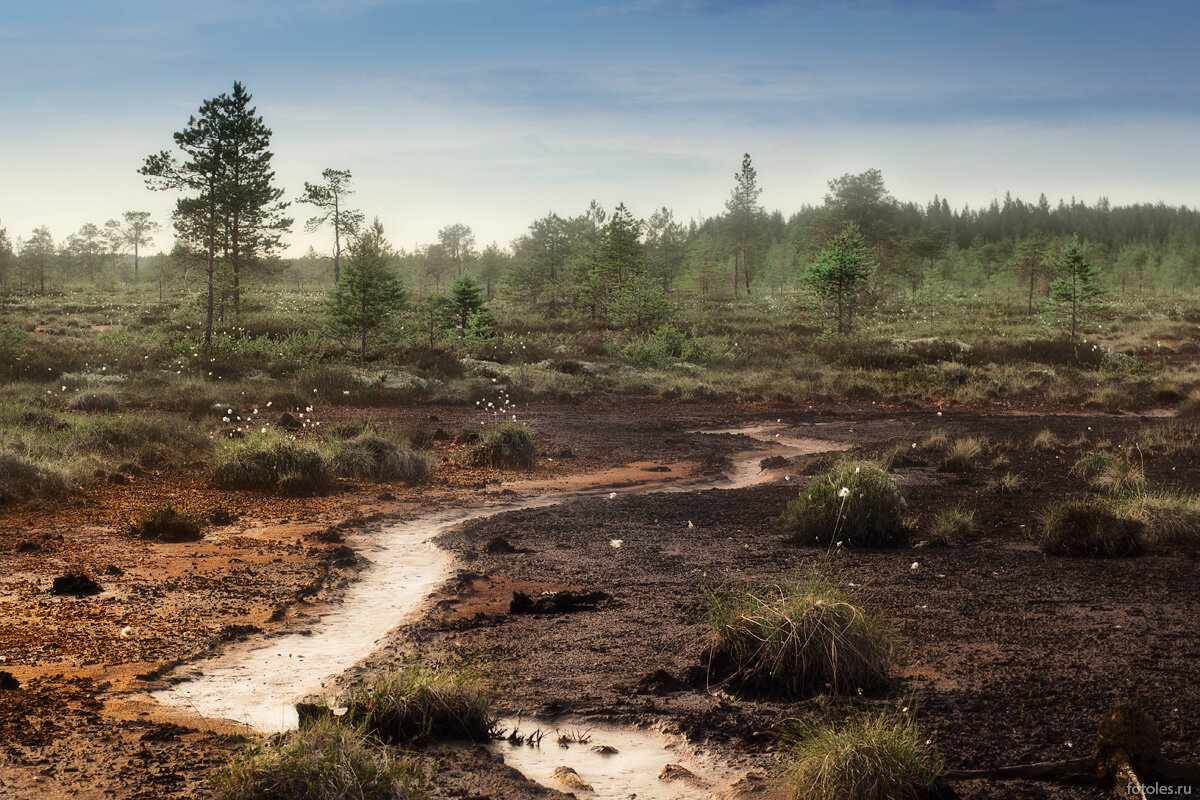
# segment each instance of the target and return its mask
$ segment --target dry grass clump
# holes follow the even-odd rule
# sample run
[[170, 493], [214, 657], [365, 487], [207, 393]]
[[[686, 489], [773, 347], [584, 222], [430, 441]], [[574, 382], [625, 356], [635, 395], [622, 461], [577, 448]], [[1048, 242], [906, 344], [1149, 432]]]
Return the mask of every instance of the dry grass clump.
[[958, 473], [975, 471], [979, 460], [985, 454], [985, 440], [975, 437], [966, 437], [953, 440], [946, 448], [941, 462], [938, 467], [939, 471]]
[[217, 488], [280, 492], [288, 496], [302, 496], [318, 494], [328, 488], [332, 478], [332, 471], [323, 454], [316, 448], [299, 444], [291, 438], [269, 431], [225, 442], [216, 455], [210, 469], [210, 479]]
[[943, 451], [949, 446], [950, 438], [944, 431], [939, 430], [929, 433], [920, 444], [921, 450], [928, 450]]
[[915, 800], [935, 796], [934, 786], [945, 770], [945, 760], [908, 714], [894, 711], [855, 717], [839, 724], [829, 723], [799, 730], [792, 734], [791, 761], [786, 773], [786, 786], [793, 800]]
[[848, 598], [842, 591], [824, 578], [814, 577], [806, 581], [786, 585], [764, 595], [745, 590], [720, 592], [711, 598], [707, 615], [715, 638], [710, 651], [713, 663], [729, 670], [731, 682], [745, 689], [794, 696], [805, 696], [817, 693], [851, 694], [887, 687], [902, 654], [897, 639], [885, 622], [869, 608]]
[[1178, 404], [1176, 413], [1177, 417], [1184, 419], [1200, 419], [1200, 390], [1193, 390]]
[[908, 505], [894, 479], [876, 463], [848, 461], [839, 464], [830, 471], [816, 477], [784, 508], [779, 524], [798, 543], [813, 543], [830, 546], [840, 543], [857, 547], [878, 547], [903, 546], [908, 543], [908, 532], [903, 519]]
[[1020, 475], [1010, 472], [1005, 473], [990, 480], [987, 485], [988, 489], [995, 492], [1006, 494], [1016, 493], [1022, 489], [1024, 485], [1024, 480]]
[[1031, 443], [1034, 448], [1038, 450], [1051, 450], [1056, 449], [1061, 446], [1061, 440], [1049, 428], [1044, 428], [1034, 436]]
[[974, 509], [965, 509], [960, 506], [948, 506], [939, 510], [935, 516], [929, 532], [929, 540], [931, 544], [959, 544], [965, 541], [977, 532], [978, 528]]
[[403, 443], [379, 436], [368, 429], [342, 442], [332, 458], [332, 468], [337, 474], [348, 477], [380, 481], [397, 480], [416, 482], [424, 482], [430, 478], [431, 468], [427, 458]]
[[491, 709], [496, 696], [494, 684], [476, 668], [464, 665], [439, 665], [418, 659], [376, 674], [366, 683], [353, 689], [338, 702], [347, 709], [346, 718], [387, 742], [407, 741], [428, 736], [485, 740], [495, 732], [496, 719]]
[[428, 797], [422, 772], [409, 762], [394, 758], [388, 751], [359, 730], [324, 718], [296, 730], [257, 744], [231, 759], [218, 775], [216, 780], [219, 797], [223, 800], [422, 800]]
[[121, 404], [117, 396], [110, 392], [100, 391], [89, 391], [77, 395], [68, 402], [68, 407], [73, 410], [89, 412], [116, 412], [120, 410]]
[[1114, 412], [1124, 411], [1133, 407], [1136, 401], [1128, 389], [1118, 386], [1106, 386], [1095, 390], [1089, 399], [1089, 403], [1107, 411]]
[[1072, 467], [1071, 472], [1086, 480], [1092, 489], [1114, 495], [1122, 493], [1141, 490], [1145, 487], [1146, 481], [1143, 469], [1124, 457], [1105, 451], [1099, 451], [1082, 456]]
[[507, 422], [488, 429], [482, 433], [470, 456], [470, 461], [477, 465], [504, 468], [526, 468], [534, 466], [538, 449], [528, 429], [518, 423]]
[[39, 465], [18, 454], [7, 452], [0, 452], [0, 506], [25, 502], [66, 490], [72, 485], [66, 473]]
[[136, 524], [131, 525], [132, 535], [145, 539], [171, 543], [197, 541], [203, 538], [204, 530], [200, 521], [190, 515], [178, 512], [172, 506], [168, 505], [147, 511]]
[[1146, 538], [1157, 544], [1195, 546], [1200, 545], [1200, 498], [1191, 495], [1169, 492], [1141, 492], [1117, 500], [1122, 513], [1146, 525]]
[[1126, 515], [1114, 501], [1099, 498], [1080, 500], [1068, 500], [1053, 506], [1045, 512], [1039, 543], [1044, 552], [1051, 555], [1082, 557], [1120, 557], [1137, 555], [1143, 551], [1143, 536], [1146, 526], [1144, 522]]

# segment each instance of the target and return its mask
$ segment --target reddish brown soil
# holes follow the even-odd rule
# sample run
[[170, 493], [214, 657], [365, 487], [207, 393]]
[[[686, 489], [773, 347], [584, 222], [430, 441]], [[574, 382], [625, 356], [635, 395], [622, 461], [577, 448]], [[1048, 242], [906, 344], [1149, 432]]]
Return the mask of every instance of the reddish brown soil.
[[[798, 435], [862, 444], [921, 441], [930, 430], [986, 435], [999, 444], [978, 472], [946, 475], [929, 463], [899, 470], [913, 513], [923, 517], [951, 502], [976, 508], [982, 530], [978, 540], [947, 549], [841, 553], [835, 568], [886, 615], [911, 644], [913, 655], [895, 692], [853, 704], [909, 703], [955, 767], [1070, 757], [1089, 745], [1097, 717], [1116, 699], [1138, 698], [1162, 726], [1167, 755], [1200, 761], [1200, 653], [1194, 631], [1199, 605], [1195, 553], [1161, 552], [1119, 561], [1050, 560], [1025, 541], [1041, 509], [1054, 498], [1084, 489], [1067, 472], [1077, 456], [1103, 437], [1117, 442], [1140, 424], [1161, 423], [1114, 416], [1021, 417], [958, 411], [819, 410], [592, 401], [581, 406], [537, 406], [524, 414], [546, 447], [535, 481], [638, 461], [623, 479], [663, 477], [647, 467], [685, 463], [710, 466], [753, 444], [738, 437], [702, 437], [686, 431], [780, 418]], [[0, 692], [0, 792], [17, 797], [203, 797], [214, 768], [232, 751], [237, 730], [156, 708], [137, 699], [148, 677], [248, 632], [231, 626], [252, 625], [268, 634], [332, 601], [354, 570], [331, 563], [333, 545], [310, 537], [357, 514], [402, 515], [471, 501], [506, 476], [460, 466], [460, 450], [447, 446], [433, 487], [386, 487], [397, 499], [377, 500], [383, 487], [347, 484], [329, 497], [293, 501], [241, 493], [215, 494], [196, 480], [153, 474], [76, 498], [0, 514], [0, 654], [23, 687]], [[636, 692], [639, 681], [660, 668], [676, 678], [693, 680], [705, 645], [701, 603], [706, 590], [730, 580], [765, 584], [806, 573], [823, 553], [785, 543], [772, 521], [802, 478], [795, 468], [791, 485], [580, 501], [562, 507], [508, 513], [447, 535], [444, 545], [459, 554], [465, 573], [435, 597], [426, 618], [397, 632], [394, 650], [465, 651], [488, 663], [499, 683], [505, 712], [573, 713], [666, 723], [698, 739], [711, 741], [746, 770], [771, 770], [777, 758], [772, 728], [788, 716], [817, 714], [818, 701], [794, 703], [708, 691], [701, 681], [660, 694]], [[122, 533], [135, 511], [166, 501], [201, 512], [220, 505], [239, 516], [197, 544], [147, 544]], [[539, 797], [548, 795], [469, 747], [442, 764], [437, 789], [442, 796]], [[561, 588], [602, 590], [614, 598], [596, 611], [557, 615], [508, 615], [513, 590], [530, 593]], [[473, 424], [474, 409], [338, 409], [336, 413], [453, 430]], [[957, 787], [966, 797], [1091, 797], [1087, 789], [982, 783]], [[1200, 465], [1150, 458], [1145, 469], [1152, 482], [1200, 489]], [[58, 598], [46, 591], [53, 576], [82, 570], [98, 580], [106, 592], [93, 598]], [[1039, 452], [1027, 444], [1042, 426], [1077, 444]], [[1024, 476], [1022, 492], [1003, 496], [986, 487], [1003, 470]], [[488, 556], [482, 545], [498, 534], [525, 552]], [[41, 544], [41, 552], [17, 553], [23, 540]], [[1009, 464], [987, 467], [1001, 453]]]

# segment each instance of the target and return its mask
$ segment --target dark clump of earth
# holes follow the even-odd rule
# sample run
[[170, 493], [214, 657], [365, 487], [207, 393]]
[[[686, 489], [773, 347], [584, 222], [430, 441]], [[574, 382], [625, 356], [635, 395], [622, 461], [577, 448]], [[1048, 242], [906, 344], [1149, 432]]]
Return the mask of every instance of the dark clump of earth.
[[99, 594], [103, 588], [91, 578], [84, 574], [67, 574], [54, 578], [51, 591], [55, 595], [80, 596], [89, 596]]

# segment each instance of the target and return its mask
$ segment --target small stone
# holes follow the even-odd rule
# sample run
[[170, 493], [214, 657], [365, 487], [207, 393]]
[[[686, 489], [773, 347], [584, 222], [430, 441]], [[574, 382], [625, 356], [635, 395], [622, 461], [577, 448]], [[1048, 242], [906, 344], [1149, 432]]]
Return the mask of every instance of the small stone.
[[589, 784], [585, 782], [573, 768], [566, 766], [558, 766], [552, 773], [552, 778], [559, 783], [569, 788], [581, 791], [594, 791], [593, 787]]
[[658, 780], [665, 782], [676, 782], [698, 787], [707, 786], [706, 782], [682, 765], [676, 764], [667, 764], [660, 771], [657, 776]]

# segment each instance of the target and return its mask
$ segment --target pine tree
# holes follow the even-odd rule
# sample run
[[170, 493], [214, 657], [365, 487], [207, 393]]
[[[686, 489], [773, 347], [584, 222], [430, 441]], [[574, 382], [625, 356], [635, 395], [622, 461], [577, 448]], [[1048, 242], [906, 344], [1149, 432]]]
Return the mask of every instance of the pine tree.
[[735, 256], [733, 282], [735, 296], [737, 291], [739, 259], [747, 295], [751, 290], [751, 283], [754, 271], [749, 257], [750, 241], [753, 224], [762, 211], [757, 202], [762, 190], [757, 184], [757, 174], [751, 163], [751, 157], [747, 152], [743, 157], [741, 169], [735, 176], [735, 185], [730, 197], [726, 202], [726, 207], [729, 213], [735, 247]]
[[1098, 282], [1098, 273], [1078, 241], [1074, 241], [1065, 248], [1056, 265], [1058, 277], [1050, 286], [1050, 299], [1056, 305], [1065, 325], [1068, 319], [1071, 339], [1076, 338], [1081, 319], [1098, 308], [1103, 291]]
[[312, 233], [328, 222], [334, 230], [333, 266], [335, 283], [339, 282], [343, 239], [349, 242], [363, 224], [363, 215], [360, 211], [343, 207], [345, 198], [355, 193], [351, 185], [351, 173], [347, 170], [339, 170], [328, 168], [322, 171], [323, 182], [319, 184], [305, 183], [304, 192], [297, 201], [315, 206], [320, 212], [306, 222], [306, 231]]
[[850, 222], [832, 239], [809, 266], [806, 273], [806, 281], [810, 287], [828, 306], [828, 311], [834, 320], [837, 334], [844, 337], [852, 328], [854, 314], [859, 303], [858, 296], [866, 286], [874, 268], [874, 263], [857, 225]]
[[326, 310], [330, 324], [336, 335], [356, 341], [360, 358], [365, 358], [370, 342], [384, 334], [389, 328], [393, 320], [407, 305], [408, 293], [392, 267], [392, 252], [385, 238], [382, 224], [377, 220], [350, 246], [348, 259], [340, 281], [331, 288], [326, 301]]

